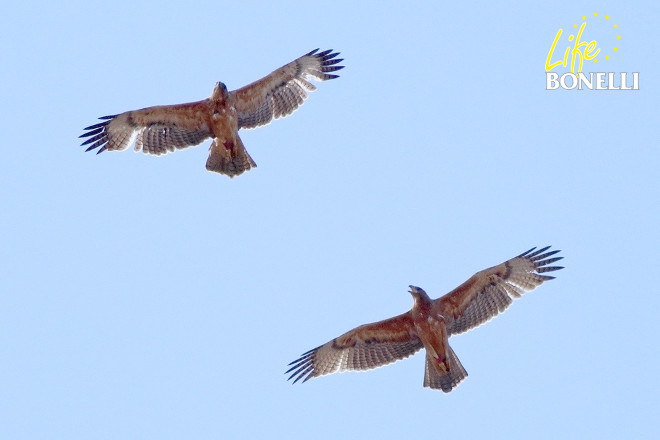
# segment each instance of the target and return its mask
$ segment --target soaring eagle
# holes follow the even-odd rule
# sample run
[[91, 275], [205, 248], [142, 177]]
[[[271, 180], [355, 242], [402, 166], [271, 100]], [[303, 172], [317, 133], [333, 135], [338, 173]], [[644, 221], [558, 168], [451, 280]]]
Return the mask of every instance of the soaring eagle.
[[315, 78], [322, 81], [339, 77], [331, 73], [344, 67], [336, 64], [344, 60], [335, 58], [340, 53], [327, 50], [320, 52], [316, 49], [274, 71], [265, 77], [244, 87], [231, 91], [221, 82], [217, 82], [210, 97], [200, 101], [176, 105], [156, 106], [100, 118], [103, 122], [86, 127], [82, 138], [87, 138], [82, 145], [89, 145], [86, 152], [98, 148], [97, 154], [106, 150], [125, 150], [135, 141], [135, 151], [158, 155], [199, 144], [208, 138], [213, 139], [206, 165], [208, 170], [234, 177], [257, 165], [246, 150], [237, 132], [242, 128], [253, 128], [267, 124], [273, 119], [290, 115], [307, 99], [307, 92], [317, 89], [308, 79]]
[[349, 370], [367, 370], [388, 364], [407, 357], [425, 347], [426, 351], [424, 386], [450, 393], [468, 374], [447, 342], [449, 337], [469, 330], [486, 322], [504, 310], [517, 298], [546, 281], [555, 278], [542, 273], [560, 270], [562, 266], [548, 266], [564, 257], [548, 258], [559, 252], [558, 250], [546, 252], [550, 246], [537, 250], [533, 248], [499, 265], [478, 272], [461, 285], [440, 298], [432, 300], [423, 289], [410, 285], [410, 292], [414, 302], [411, 310], [403, 314], [378, 322], [360, 326], [306, 353], [290, 364], [291, 368], [285, 373], [292, 373], [288, 379], [296, 378], [293, 383], [319, 376]]

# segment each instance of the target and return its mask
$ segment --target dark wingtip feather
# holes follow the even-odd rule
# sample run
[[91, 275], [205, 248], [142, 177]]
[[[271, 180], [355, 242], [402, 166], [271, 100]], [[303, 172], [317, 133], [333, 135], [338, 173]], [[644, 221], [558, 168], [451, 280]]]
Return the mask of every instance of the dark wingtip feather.
[[320, 48], [317, 48], [311, 51], [304, 55], [306, 56], [310, 56], [315, 54], [319, 49]]
[[96, 133], [94, 136], [87, 139], [80, 145], [83, 146], [87, 145], [91, 143], [94, 143], [107, 137], [105, 133]]
[[97, 123], [84, 128], [83, 130], [87, 130], [94, 129], [105, 126], [111, 121], [108, 121], [114, 118], [119, 115], [106, 115], [108, 116], [104, 116], [97, 118], [101, 120], [106, 120], [103, 122]]
[[544, 267], [538, 268], [537, 267], [536, 272], [541, 273], [555, 271], [560, 270], [565, 268], [562, 266], [551, 266], [549, 267]]
[[323, 55], [322, 58], [323, 62], [327, 62], [327, 61], [331, 60], [336, 57], [341, 53], [339, 52], [336, 52], [325, 55]]
[[284, 373], [287, 373], [292, 370], [299, 367], [300, 365], [304, 363], [308, 360], [308, 356], [303, 355], [303, 356], [289, 363], [288, 366], [292, 366], [289, 370]]
[[552, 246], [546, 246], [544, 247], [526, 255], [525, 254], [526, 258], [532, 258], [536, 257], [540, 254], [541, 254], [551, 247]]
[[88, 138], [80, 146], [91, 144], [85, 151], [88, 152], [98, 147], [103, 146], [96, 152], [98, 154], [106, 150], [106, 145], [108, 141], [107, 136], [106, 128], [108, 125], [117, 115], [109, 115], [98, 118], [105, 121], [83, 128], [87, 131], [78, 137], [81, 138]]
[[534, 260], [542, 260], [546, 258], [556, 254], [560, 252], [560, 250], [554, 250], [554, 251], [543, 253], [545, 254], [535, 256]]
[[[289, 362], [288, 366], [294, 365], [286, 371], [285, 370], [284, 374], [288, 374], [289, 373], [293, 370], [298, 368], [299, 365], [297, 363], [299, 361], [294, 361], [290, 363]], [[292, 364], [294, 364], [295, 362], [295, 365]]]
[[304, 370], [297, 373], [298, 375], [292, 384], [294, 384], [303, 379], [301, 383], [304, 383], [311, 378], [313, 371], [313, 366], [310, 365], [307, 369]]
[[[518, 257], [522, 257], [533, 263], [535, 272], [538, 274], [560, 270], [564, 268], [563, 266], [548, 266], [548, 265], [561, 260], [565, 257], [561, 256], [549, 258], [562, 251], [560, 250], [554, 250], [549, 252], [545, 252], [552, 246], [547, 246], [540, 249], [533, 248], [519, 255]], [[554, 279], [554, 277], [543, 276], [545, 280]]]
[[534, 247], [518, 255], [516, 258], [523, 257], [532, 260], [538, 264], [540, 260], [542, 260], [546, 258], [561, 252], [561, 250], [555, 250], [545, 253], [552, 246], [546, 246], [539, 249]]
[[104, 127], [105, 126], [109, 123], [107, 121], [105, 122], [97, 123], [84, 128], [83, 130], [92, 130]]
[[340, 70], [344, 68], [346, 66], [325, 66], [321, 69], [324, 73], [329, 72]]
[[92, 136], [100, 133], [103, 131], [103, 127], [99, 127], [94, 129], [93, 129], [79, 136], [79, 138], [82, 138]]
[[532, 248], [516, 256], [516, 258], [527, 256], [527, 254], [528, 254], [536, 249], [536, 247], [532, 247]]
[[554, 263], [554, 262], [562, 260], [564, 258], [563, 256], [561, 257], [550, 258], [542, 261], [539, 261], [536, 263], [537, 267], [546, 266], [546, 265]]
[[287, 380], [290, 380], [294, 378], [293, 385], [299, 381], [304, 378], [303, 384], [309, 376], [313, 371], [313, 365], [304, 363], [291, 374]]
[[[102, 144], [97, 143], [93, 144], [86, 149], [85, 152], [88, 152], [93, 150], [97, 148]], [[96, 153], [96, 154], [100, 154], [102, 152], [106, 150], [106, 145], [103, 145]]]
[[342, 58], [338, 58], [336, 59], [332, 59], [324, 61], [320, 64], [323, 66], [327, 66], [337, 64], [345, 60]]
[[300, 383], [304, 383], [306, 382], [313, 377], [312, 372], [313, 374], [314, 370], [312, 370], [305, 376], [304, 380]]
[[294, 381], [291, 383], [294, 384], [299, 381], [301, 377], [300, 372], [299, 370], [298, 370], [291, 374], [287, 380], [290, 380], [294, 378], [295, 377]]
[[325, 80], [333, 79], [339, 77], [339, 75], [330, 74], [327, 72], [332, 72], [340, 70], [346, 66], [342, 66], [336, 65], [345, 60], [342, 58], [336, 58], [341, 52], [333, 52], [333, 49], [328, 49], [321, 52], [315, 53], [319, 50], [317, 49], [309, 53], [306, 55], [311, 55], [319, 59], [320, 65], [320, 70], [324, 75], [314, 74], [318, 79]]
[[314, 372], [314, 355], [319, 346], [302, 354], [301, 357], [288, 364], [288, 366], [292, 366], [283, 374], [287, 374], [291, 373], [287, 380], [294, 379], [293, 385], [302, 379], [302, 383], [306, 382], [310, 378]]

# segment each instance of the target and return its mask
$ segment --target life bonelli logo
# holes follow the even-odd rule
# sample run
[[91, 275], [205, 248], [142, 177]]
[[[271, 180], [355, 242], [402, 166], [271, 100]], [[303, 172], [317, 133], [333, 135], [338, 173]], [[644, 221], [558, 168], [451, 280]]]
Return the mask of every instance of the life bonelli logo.
[[[573, 24], [573, 32], [566, 37], [567, 32], [560, 28], [556, 34], [548, 52], [545, 65], [546, 75], [546, 90], [556, 90], [560, 89], [571, 90], [639, 90], [639, 72], [626, 72], [598, 71], [584, 72], [583, 69], [590, 70], [596, 70], [601, 66], [605, 68], [616, 59], [623, 41], [620, 30], [619, 24], [608, 15], [600, 15], [595, 11], [592, 16], [583, 15], [580, 21]], [[588, 41], [590, 34], [599, 38]], [[567, 69], [564, 73], [554, 72], [558, 70]]]

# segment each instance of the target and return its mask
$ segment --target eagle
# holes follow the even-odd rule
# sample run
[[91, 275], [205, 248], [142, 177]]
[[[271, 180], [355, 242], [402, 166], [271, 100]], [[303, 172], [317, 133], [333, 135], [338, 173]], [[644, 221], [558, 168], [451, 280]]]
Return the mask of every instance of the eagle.
[[499, 265], [480, 271], [446, 295], [434, 300], [420, 287], [409, 286], [413, 301], [412, 309], [405, 313], [385, 320], [360, 326], [324, 344], [305, 353], [298, 359], [289, 364], [289, 380], [305, 382], [311, 378], [328, 374], [350, 370], [367, 370], [386, 365], [409, 356], [424, 348], [426, 352], [424, 387], [441, 390], [448, 393], [467, 377], [467, 372], [448, 343], [448, 338], [481, 325], [505, 310], [516, 299], [554, 277], [543, 273], [561, 270], [562, 266], [548, 266], [564, 257], [553, 257], [559, 250], [548, 251], [549, 246], [537, 250], [533, 248]]
[[149, 107], [99, 118], [104, 121], [84, 128], [85, 132], [79, 138], [88, 138], [82, 144], [90, 151], [98, 148], [97, 154], [105, 151], [124, 150], [135, 142], [134, 150], [155, 155], [159, 155], [199, 144], [212, 137], [209, 155], [206, 164], [207, 170], [234, 177], [256, 166], [243, 144], [237, 132], [242, 128], [253, 128], [268, 124], [271, 120], [286, 116], [294, 112], [307, 99], [307, 93], [315, 90], [316, 86], [309, 81], [313, 78], [323, 81], [339, 77], [332, 73], [345, 67], [337, 64], [342, 61], [332, 49], [320, 52], [316, 49], [279, 68], [263, 78], [237, 90], [229, 91], [224, 83], [217, 81], [210, 97], [200, 101], [181, 104]]

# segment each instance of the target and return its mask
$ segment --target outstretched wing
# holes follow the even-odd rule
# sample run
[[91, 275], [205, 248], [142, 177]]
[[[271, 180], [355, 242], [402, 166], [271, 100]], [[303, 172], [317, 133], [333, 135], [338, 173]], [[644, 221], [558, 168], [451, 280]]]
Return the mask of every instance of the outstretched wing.
[[507, 308], [513, 300], [532, 290], [544, 282], [555, 278], [542, 273], [560, 270], [562, 266], [548, 266], [564, 257], [549, 258], [560, 250], [546, 252], [550, 246], [537, 250], [533, 248], [524, 253], [497, 266], [479, 272], [451, 292], [434, 301], [435, 305], [446, 319], [448, 335], [462, 333], [486, 322]]
[[349, 370], [367, 370], [382, 366], [407, 357], [421, 349], [423, 345], [416, 333], [410, 312], [378, 322], [360, 326], [329, 342], [305, 353], [298, 359], [290, 363], [291, 367], [286, 373], [292, 373], [288, 379], [295, 378], [293, 384], [302, 379], [304, 382], [313, 377]]
[[295, 111], [304, 101], [307, 97], [307, 91], [313, 91], [317, 88], [308, 80], [312, 77], [322, 81], [339, 77], [330, 73], [339, 70], [345, 67], [335, 65], [344, 60], [334, 58], [340, 53], [327, 50], [317, 53], [318, 48], [280, 68], [261, 79], [229, 93], [235, 97], [235, 107], [238, 114], [238, 128], [252, 128], [267, 124], [274, 118], [284, 117]]
[[156, 106], [128, 112], [117, 115], [100, 117], [105, 121], [85, 128], [86, 132], [79, 137], [88, 139], [83, 142], [83, 146], [88, 145], [87, 151], [99, 148], [97, 154], [106, 150], [125, 150], [135, 141], [135, 151], [143, 151], [150, 154], [158, 155], [199, 144], [212, 135], [209, 118], [210, 112], [210, 104], [208, 100], [185, 104], [166, 106]]

